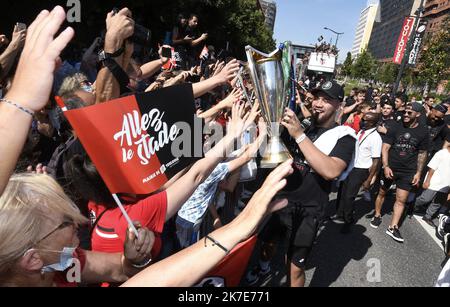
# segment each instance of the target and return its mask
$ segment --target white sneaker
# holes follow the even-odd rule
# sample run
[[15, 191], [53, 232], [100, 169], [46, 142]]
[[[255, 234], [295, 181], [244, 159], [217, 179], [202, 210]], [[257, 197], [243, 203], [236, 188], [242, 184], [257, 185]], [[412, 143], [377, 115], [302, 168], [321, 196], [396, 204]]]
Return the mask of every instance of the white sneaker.
[[271, 270], [270, 266], [265, 270], [264, 270], [259, 266], [261, 265], [256, 265], [246, 276], [246, 281], [249, 286], [252, 286], [258, 283], [261, 279], [262, 278], [266, 277], [270, 272]]

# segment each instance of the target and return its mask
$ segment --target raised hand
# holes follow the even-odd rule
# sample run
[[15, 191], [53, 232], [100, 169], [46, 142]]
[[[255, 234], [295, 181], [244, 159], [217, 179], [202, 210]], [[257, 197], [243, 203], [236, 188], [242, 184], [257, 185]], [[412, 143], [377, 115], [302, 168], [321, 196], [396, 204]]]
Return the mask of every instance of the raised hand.
[[232, 60], [215, 76], [221, 84], [226, 84], [224, 83], [231, 82], [236, 76], [236, 75], [239, 70], [239, 64], [236, 60]]
[[233, 91], [220, 103], [222, 108], [224, 108], [231, 109], [235, 103], [239, 102], [242, 98], [242, 91], [238, 89], [233, 89]]
[[12, 87], [6, 98], [11, 100], [35, 112], [42, 110], [48, 101], [52, 87], [54, 78], [54, 71], [60, 61], [59, 55], [74, 36], [74, 32], [72, 28], [68, 27], [55, 38], [54, 37], [59, 30], [66, 17], [63, 7], [57, 6], [50, 12], [46, 11], [42, 11], [28, 29], [24, 50], [20, 59]]
[[48, 175], [47, 168], [47, 167], [40, 163], [36, 167], [36, 169], [34, 169], [32, 165], [28, 166], [27, 171], [27, 172], [35, 174], [39, 174]]
[[0, 37], [0, 46], [7, 45], [9, 44], [9, 41], [7, 37], [5, 36], [7, 35], [1, 34]]
[[24, 46], [27, 33], [27, 30], [19, 30], [19, 29], [16, 24], [16, 27], [15, 25], [14, 29], [12, 36], [12, 39], [10, 44], [15, 48], [19, 49], [23, 47]]
[[288, 204], [288, 199], [282, 199], [274, 200], [275, 195], [279, 192], [286, 186], [287, 182], [286, 177], [293, 173], [292, 160], [288, 160], [277, 168], [268, 176], [263, 185], [254, 195], [249, 202], [240, 216], [236, 219], [238, 223], [244, 221], [246, 227], [242, 227], [242, 231], [246, 238], [249, 237], [255, 233], [259, 224], [266, 217], [272, 213], [285, 208]]
[[293, 111], [288, 108], [286, 108], [285, 113], [283, 119], [281, 123], [288, 131], [291, 137], [295, 138], [293, 139], [298, 139], [304, 132], [303, 127], [302, 129], [301, 124], [297, 116]]
[[132, 36], [134, 32], [134, 27], [135, 23], [132, 17], [132, 13], [128, 8], [124, 8], [116, 14], [113, 11], [107, 14], [106, 22], [107, 30], [105, 38], [105, 51], [111, 53], [117, 52], [117, 51], [126, 39]]
[[242, 134], [245, 131], [253, 124], [256, 118], [260, 114], [259, 107], [259, 103], [255, 103], [251, 111], [246, 113], [245, 108], [245, 104], [241, 103], [235, 103], [232, 108], [232, 117], [228, 129], [228, 133], [235, 138], [239, 138]]

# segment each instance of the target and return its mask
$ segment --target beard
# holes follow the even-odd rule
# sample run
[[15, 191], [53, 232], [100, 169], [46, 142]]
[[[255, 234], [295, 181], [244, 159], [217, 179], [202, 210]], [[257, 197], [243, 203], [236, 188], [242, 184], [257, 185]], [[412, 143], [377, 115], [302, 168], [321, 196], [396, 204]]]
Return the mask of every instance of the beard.
[[313, 120], [316, 126], [320, 126], [326, 124], [327, 124], [330, 119], [331, 118], [336, 116], [336, 112], [333, 112], [329, 114], [327, 113], [319, 113], [315, 111], [314, 111], [312, 115]]

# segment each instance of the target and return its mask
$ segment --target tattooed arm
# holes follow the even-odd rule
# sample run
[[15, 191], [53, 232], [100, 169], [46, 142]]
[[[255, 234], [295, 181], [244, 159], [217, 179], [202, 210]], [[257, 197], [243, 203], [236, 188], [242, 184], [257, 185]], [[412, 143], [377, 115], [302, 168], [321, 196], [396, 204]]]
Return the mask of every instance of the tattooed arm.
[[418, 186], [420, 182], [423, 169], [424, 169], [427, 158], [427, 151], [420, 151], [419, 153], [417, 167], [417, 171], [415, 177], [414, 175], [413, 183], [412, 181], [413, 186]]

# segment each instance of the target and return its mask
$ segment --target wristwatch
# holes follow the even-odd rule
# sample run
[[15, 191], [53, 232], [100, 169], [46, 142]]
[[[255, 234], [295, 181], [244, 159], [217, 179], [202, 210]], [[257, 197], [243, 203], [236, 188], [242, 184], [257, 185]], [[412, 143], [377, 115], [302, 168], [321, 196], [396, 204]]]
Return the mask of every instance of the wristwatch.
[[103, 62], [108, 59], [116, 58], [120, 56], [125, 52], [125, 48], [123, 47], [120, 48], [120, 49], [113, 53], [108, 53], [103, 50], [99, 52], [98, 56], [98, 60], [99, 62]]

